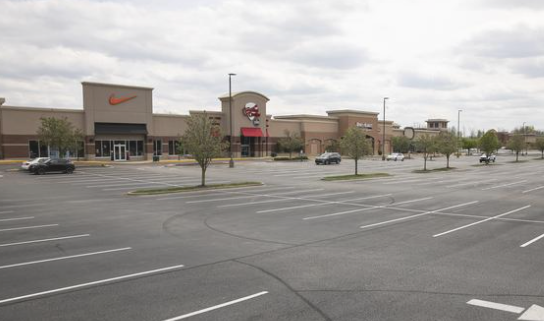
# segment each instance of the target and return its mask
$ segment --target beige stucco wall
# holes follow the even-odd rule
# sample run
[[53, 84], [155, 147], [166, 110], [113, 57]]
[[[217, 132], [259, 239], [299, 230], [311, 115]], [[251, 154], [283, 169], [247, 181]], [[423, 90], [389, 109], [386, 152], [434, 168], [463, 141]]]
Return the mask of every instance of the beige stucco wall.
[[[264, 135], [266, 128], [266, 105], [268, 101], [268, 98], [259, 93], [248, 91], [249, 92], [244, 92], [233, 94], [232, 99], [232, 121], [233, 131], [232, 133], [233, 137], [237, 137], [241, 136], [240, 128], [244, 127], [253, 128], [260, 128]], [[242, 113], [247, 103], [255, 103], [258, 107], [260, 115], [260, 122], [258, 126], [254, 126], [247, 116]], [[222, 111], [224, 118], [224, 131], [225, 135], [230, 135], [230, 124], [229, 101], [229, 96], [223, 96], [219, 98], [222, 104]]]
[[272, 119], [269, 121], [269, 125], [268, 132], [270, 137], [286, 137], [286, 130], [292, 134], [296, 134], [301, 135], [301, 122], [294, 120], [280, 120]]
[[186, 121], [188, 116], [172, 115], [153, 115], [154, 136], [168, 136], [175, 137], [183, 135], [187, 128], [187, 123]]
[[[120, 85], [83, 82], [83, 101], [86, 118], [86, 135], [94, 135], [94, 123], [98, 122], [111, 123], [127, 123], [146, 124], [148, 133], [153, 136], [154, 132], [152, 113], [153, 109], [152, 100], [152, 88], [142, 87], [137, 87]], [[112, 94], [117, 98], [136, 96], [135, 98], [117, 105], [111, 105], [108, 100]]]
[[1, 113], [2, 116], [0, 120], [2, 122], [1, 126], [3, 135], [36, 135], [37, 130], [41, 124], [40, 118], [44, 117], [67, 118], [74, 127], [83, 130], [84, 128], [84, 114], [82, 110], [69, 110], [45, 108], [15, 107], [1, 106]]

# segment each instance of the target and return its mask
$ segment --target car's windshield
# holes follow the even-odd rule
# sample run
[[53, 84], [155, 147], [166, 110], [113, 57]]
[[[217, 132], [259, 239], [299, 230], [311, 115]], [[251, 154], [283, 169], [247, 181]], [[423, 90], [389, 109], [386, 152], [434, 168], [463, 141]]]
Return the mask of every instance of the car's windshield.
[[330, 153], [324, 153], [319, 156], [321, 157], [327, 157], [331, 155]]

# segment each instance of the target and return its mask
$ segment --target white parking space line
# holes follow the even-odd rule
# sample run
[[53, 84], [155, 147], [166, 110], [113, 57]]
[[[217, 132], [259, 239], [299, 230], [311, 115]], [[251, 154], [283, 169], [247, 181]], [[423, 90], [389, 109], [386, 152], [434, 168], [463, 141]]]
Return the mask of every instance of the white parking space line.
[[33, 217], [21, 217], [19, 218], [14, 218], [0, 219], [0, 222], [12, 221], [21, 220], [26, 220], [35, 218]]
[[453, 229], [448, 231], [433, 235], [433, 237], [437, 237], [445, 235], [459, 230], [479, 224], [504, 216], [517, 212], [518, 212], [531, 207], [531, 205], [527, 205], [527, 206], [522, 207], [505, 213], [482, 220], [469, 224]]
[[[207, 190], [201, 191], [183, 192], [181, 196], [177, 196], [158, 198], [154, 200], [158, 201], [171, 200], [183, 199], [203, 197], [216, 196], [228, 194], [240, 194], [238, 193], [234, 193], [229, 191], [236, 191], [246, 189], [258, 189], [271, 187], [266, 185], [262, 185], [260, 186], [241, 187], [237, 188], [229, 188], [228, 191], [224, 190]], [[264, 191], [266, 192], [278, 190], [292, 189], [296, 187], [282, 187], [280, 188], [271, 188]], [[212, 192], [212, 195], [207, 194]]]
[[9, 231], [21, 230], [28, 229], [32, 229], [48, 227], [59, 226], [59, 224], [50, 224], [46, 225], [40, 225], [34, 226], [20, 227], [14, 228], [0, 229], [0, 232]]
[[[324, 218], [331, 217], [360, 212], [372, 210], [377, 209], [381, 209], [389, 207], [385, 205], [378, 205], [376, 206], [370, 206], [365, 208], [361, 208], [339, 212], [321, 215], [306, 217], [302, 219], [305, 220], [310, 220], [320, 218]], [[432, 197], [427, 198], [413, 200], [410, 200], [398, 203], [391, 204], [390, 207], [394, 205], [399, 205], [411, 203], [425, 200], [432, 199]], [[345, 205], [349, 205], [351, 204], [347, 204]]]
[[364, 200], [379, 198], [387, 197], [393, 195], [391, 194], [381, 194], [383, 195], [378, 195], [363, 197], [361, 197], [350, 199], [339, 201], [340, 202], [348, 202]]
[[12, 210], [7, 210], [9, 211], [0, 211], [0, 214], [7, 214], [15, 212]]
[[417, 199], [404, 201], [400, 202], [396, 202], [392, 204], [388, 205], [391, 206], [396, 206], [406, 204], [417, 202], [433, 199], [433, 197], [425, 197], [427, 198], [423, 198]]
[[102, 284], [110, 283], [122, 280], [144, 276], [149, 275], [156, 274], [168, 271], [179, 269], [184, 267], [182, 264], [174, 266], [158, 269], [142, 272], [110, 278], [76, 285], [55, 289], [36, 293], [0, 300], [0, 304], [15, 302], [31, 298], [34, 298], [56, 293], [59, 293], [81, 288]]
[[521, 245], [520, 247], [526, 247], [535, 242], [543, 238], [544, 238], [544, 234], [541, 235]]
[[455, 208], [471, 205], [480, 202], [478, 201], [471, 201], [473, 202], [469, 202], [461, 204], [460, 204], [445, 208], [421, 213], [405, 217], [390, 220], [363, 226], [359, 227], [362, 229], [387, 224], [418, 217], [435, 213]]
[[291, 201], [295, 201], [299, 200], [295, 198], [289, 199], [282, 199], [280, 200], [276, 198], [272, 199], [270, 199], [261, 201], [251, 202], [242, 203], [228, 204], [216, 206], [219, 208], [233, 207], [260, 204], [278, 202], [286, 202]]
[[483, 191], [486, 190], [496, 189], [499, 188], [511, 186], [527, 182], [527, 180], [523, 180], [521, 181], [515, 182], [507, 184], [500, 185], [487, 188], [482, 189]]
[[522, 193], [529, 193], [533, 191], [539, 190], [544, 188], [544, 186], [540, 186], [529, 190], [522, 191]]
[[502, 311], [514, 313], [518, 314], [522, 313], [525, 309], [526, 308], [508, 305], [492, 302], [475, 299], [470, 300], [466, 303], [468, 304], [481, 307], [489, 308]]
[[308, 204], [295, 206], [280, 208], [270, 209], [266, 210], [262, 210], [255, 212], [258, 214], [274, 212], [290, 210], [295, 209], [305, 208], [310, 207], [323, 206], [327, 205], [331, 205], [333, 204], [323, 203], [314, 203], [312, 204]]
[[213, 199], [198, 200], [192, 201], [188, 201], [184, 203], [188, 204], [193, 204], [204, 203], [215, 202], [232, 200], [243, 199], [258, 197], [259, 196], [255, 196], [247, 195], [246, 196], [232, 197], [223, 198]]
[[224, 307], [245, 301], [268, 293], [268, 291], [263, 291], [258, 293], [238, 299], [227, 302], [214, 306], [204, 309], [187, 314], [172, 318], [163, 321], [175, 321], [184, 319], [200, 314], [215, 310]]
[[[87, 188], [97, 188], [104, 187], [102, 188], [113, 187], [118, 187], [132, 185], [158, 184], [161, 184], [165, 182], [172, 183], [183, 183], [200, 182], [201, 178], [187, 179], [183, 179], [179, 178], [177, 179], [168, 179], [159, 181], [155, 180], [151, 180], [144, 182], [138, 183], [130, 182], [128, 183], [126, 182], [110, 184], [92, 185], [84, 186]], [[112, 182], [108, 182], [106, 183], [110, 183]]]
[[132, 249], [131, 247], [125, 247], [127, 248], [123, 248], [103, 251], [94, 252], [68, 256], [59, 257], [55, 258], [39, 260], [8, 265], [0, 266], [0, 269], [4, 269], [23, 266], [43, 263], [56, 261], [69, 259], [76, 258], [91, 256], [95, 255], [111, 253], [116, 252], [124, 251]]
[[451, 188], [465, 186], [470, 185], [474, 185], [474, 186], [482, 184], [487, 184], [491, 182], [497, 181], [499, 179], [487, 179], [484, 181], [471, 182], [465, 183], [457, 184], [446, 186], [446, 188]]
[[12, 243], [0, 244], [0, 247], [4, 247], [20, 245], [37, 243], [53, 241], [60, 240], [76, 238], [87, 237], [91, 235], [89, 234], [83, 234], [81, 235], [77, 235], [61, 237], [52, 238], [35, 240], [19, 242]]
[[[181, 187], [190, 186], [192, 185], [184, 184], [173, 184], [156, 182], [154, 183], [140, 184], [136, 184], [129, 186], [125, 187], [111, 188], [106, 188], [101, 190], [106, 191], [115, 191], [124, 190], [139, 189], [147, 187], [153, 188], [158, 186], [156, 185], [164, 185], [172, 187]], [[230, 183], [230, 181], [223, 181], [207, 180], [208, 183], [218, 183], [216, 184], [225, 183]]]

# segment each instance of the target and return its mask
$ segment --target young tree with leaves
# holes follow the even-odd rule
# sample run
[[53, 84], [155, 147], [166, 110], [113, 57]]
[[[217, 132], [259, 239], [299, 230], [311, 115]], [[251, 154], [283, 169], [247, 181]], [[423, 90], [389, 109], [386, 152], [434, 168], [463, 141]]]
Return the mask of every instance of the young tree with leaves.
[[426, 171], [427, 170], [426, 166], [427, 158], [428, 158], [430, 153], [433, 153], [436, 149], [436, 141], [434, 137], [427, 134], [418, 137], [416, 141], [416, 145], [417, 149], [423, 153], [424, 163], [424, 169], [422, 170]]
[[395, 152], [406, 153], [410, 150], [411, 140], [404, 136], [399, 136], [397, 137], [392, 137], [392, 143], [393, 151]]
[[299, 134], [295, 133], [294, 134], [287, 130], [284, 131], [286, 137], [280, 138], [278, 142], [281, 148], [289, 153], [289, 158], [292, 158], [292, 153], [293, 151], [302, 149], [304, 145], [304, 143]]
[[484, 152], [486, 156], [486, 164], [490, 163], [489, 162], [489, 157], [493, 152], [501, 147], [497, 136], [495, 131], [493, 130], [488, 130], [479, 140], [479, 146], [480, 150]]
[[441, 132], [437, 138], [437, 146], [438, 152], [446, 156], [447, 162], [447, 167], [449, 170], [449, 161], [452, 154], [458, 150], [458, 144], [459, 140], [453, 133], [449, 132]]
[[228, 146], [228, 142], [223, 141], [223, 136], [218, 126], [214, 124], [205, 111], [204, 113], [191, 115], [187, 120], [187, 129], [181, 139], [181, 143], [189, 153], [193, 155], [194, 158], [201, 168], [201, 186], [205, 187], [205, 176], [207, 168], [211, 163], [213, 158], [220, 156], [223, 150], [225, 150]]
[[343, 138], [340, 143], [340, 147], [342, 151], [342, 153], [347, 155], [354, 159], [355, 163], [355, 175], [358, 175], [358, 160], [366, 155], [372, 154], [372, 148], [366, 137], [366, 134], [359, 128], [354, 126], [349, 128], [345, 133]]
[[514, 134], [509, 140], [507, 144], [507, 148], [512, 150], [516, 155], [516, 162], [518, 162], [519, 154], [523, 149], [524, 147], [525, 140], [523, 136], [519, 134]]
[[40, 118], [41, 123], [36, 134], [39, 136], [39, 140], [45, 145], [58, 150], [60, 159], [64, 156], [68, 150], [77, 150], [78, 146], [78, 142], [83, 141], [84, 137], [83, 133], [72, 125], [66, 117], [63, 118], [47, 117]]
[[536, 139], [535, 146], [536, 148], [541, 151], [541, 158], [544, 159], [544, 137], [539, 137]]

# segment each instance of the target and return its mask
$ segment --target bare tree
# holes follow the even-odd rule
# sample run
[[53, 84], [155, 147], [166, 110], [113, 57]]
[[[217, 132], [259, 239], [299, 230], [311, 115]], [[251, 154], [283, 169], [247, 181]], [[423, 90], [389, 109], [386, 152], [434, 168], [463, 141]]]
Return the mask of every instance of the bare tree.
[[219, 157], [224, 149], [228, 148], [228, 142], [225, 142], [218, 126], [214, 124], [205, 111], [203, 114], [199, 114], [191, 115], [187, 120], [188, 127], [181, 139], [181, 141], [186, 150], [193, 156], [201, 168], [201, 186], [205, 186], [205, 177], [206, 171], [211, 162], [214, 157]]
[[366, 137], [366, 135], [360, 128], [356, 127], [350, 127], [346, 132], [343, 138], [340, 143], [340, 146], [343, 154], [346, 154], [355, 160], [355, 175], [358, 175], [358, 160], [364, 156], [372, 153], [372, 148]]

